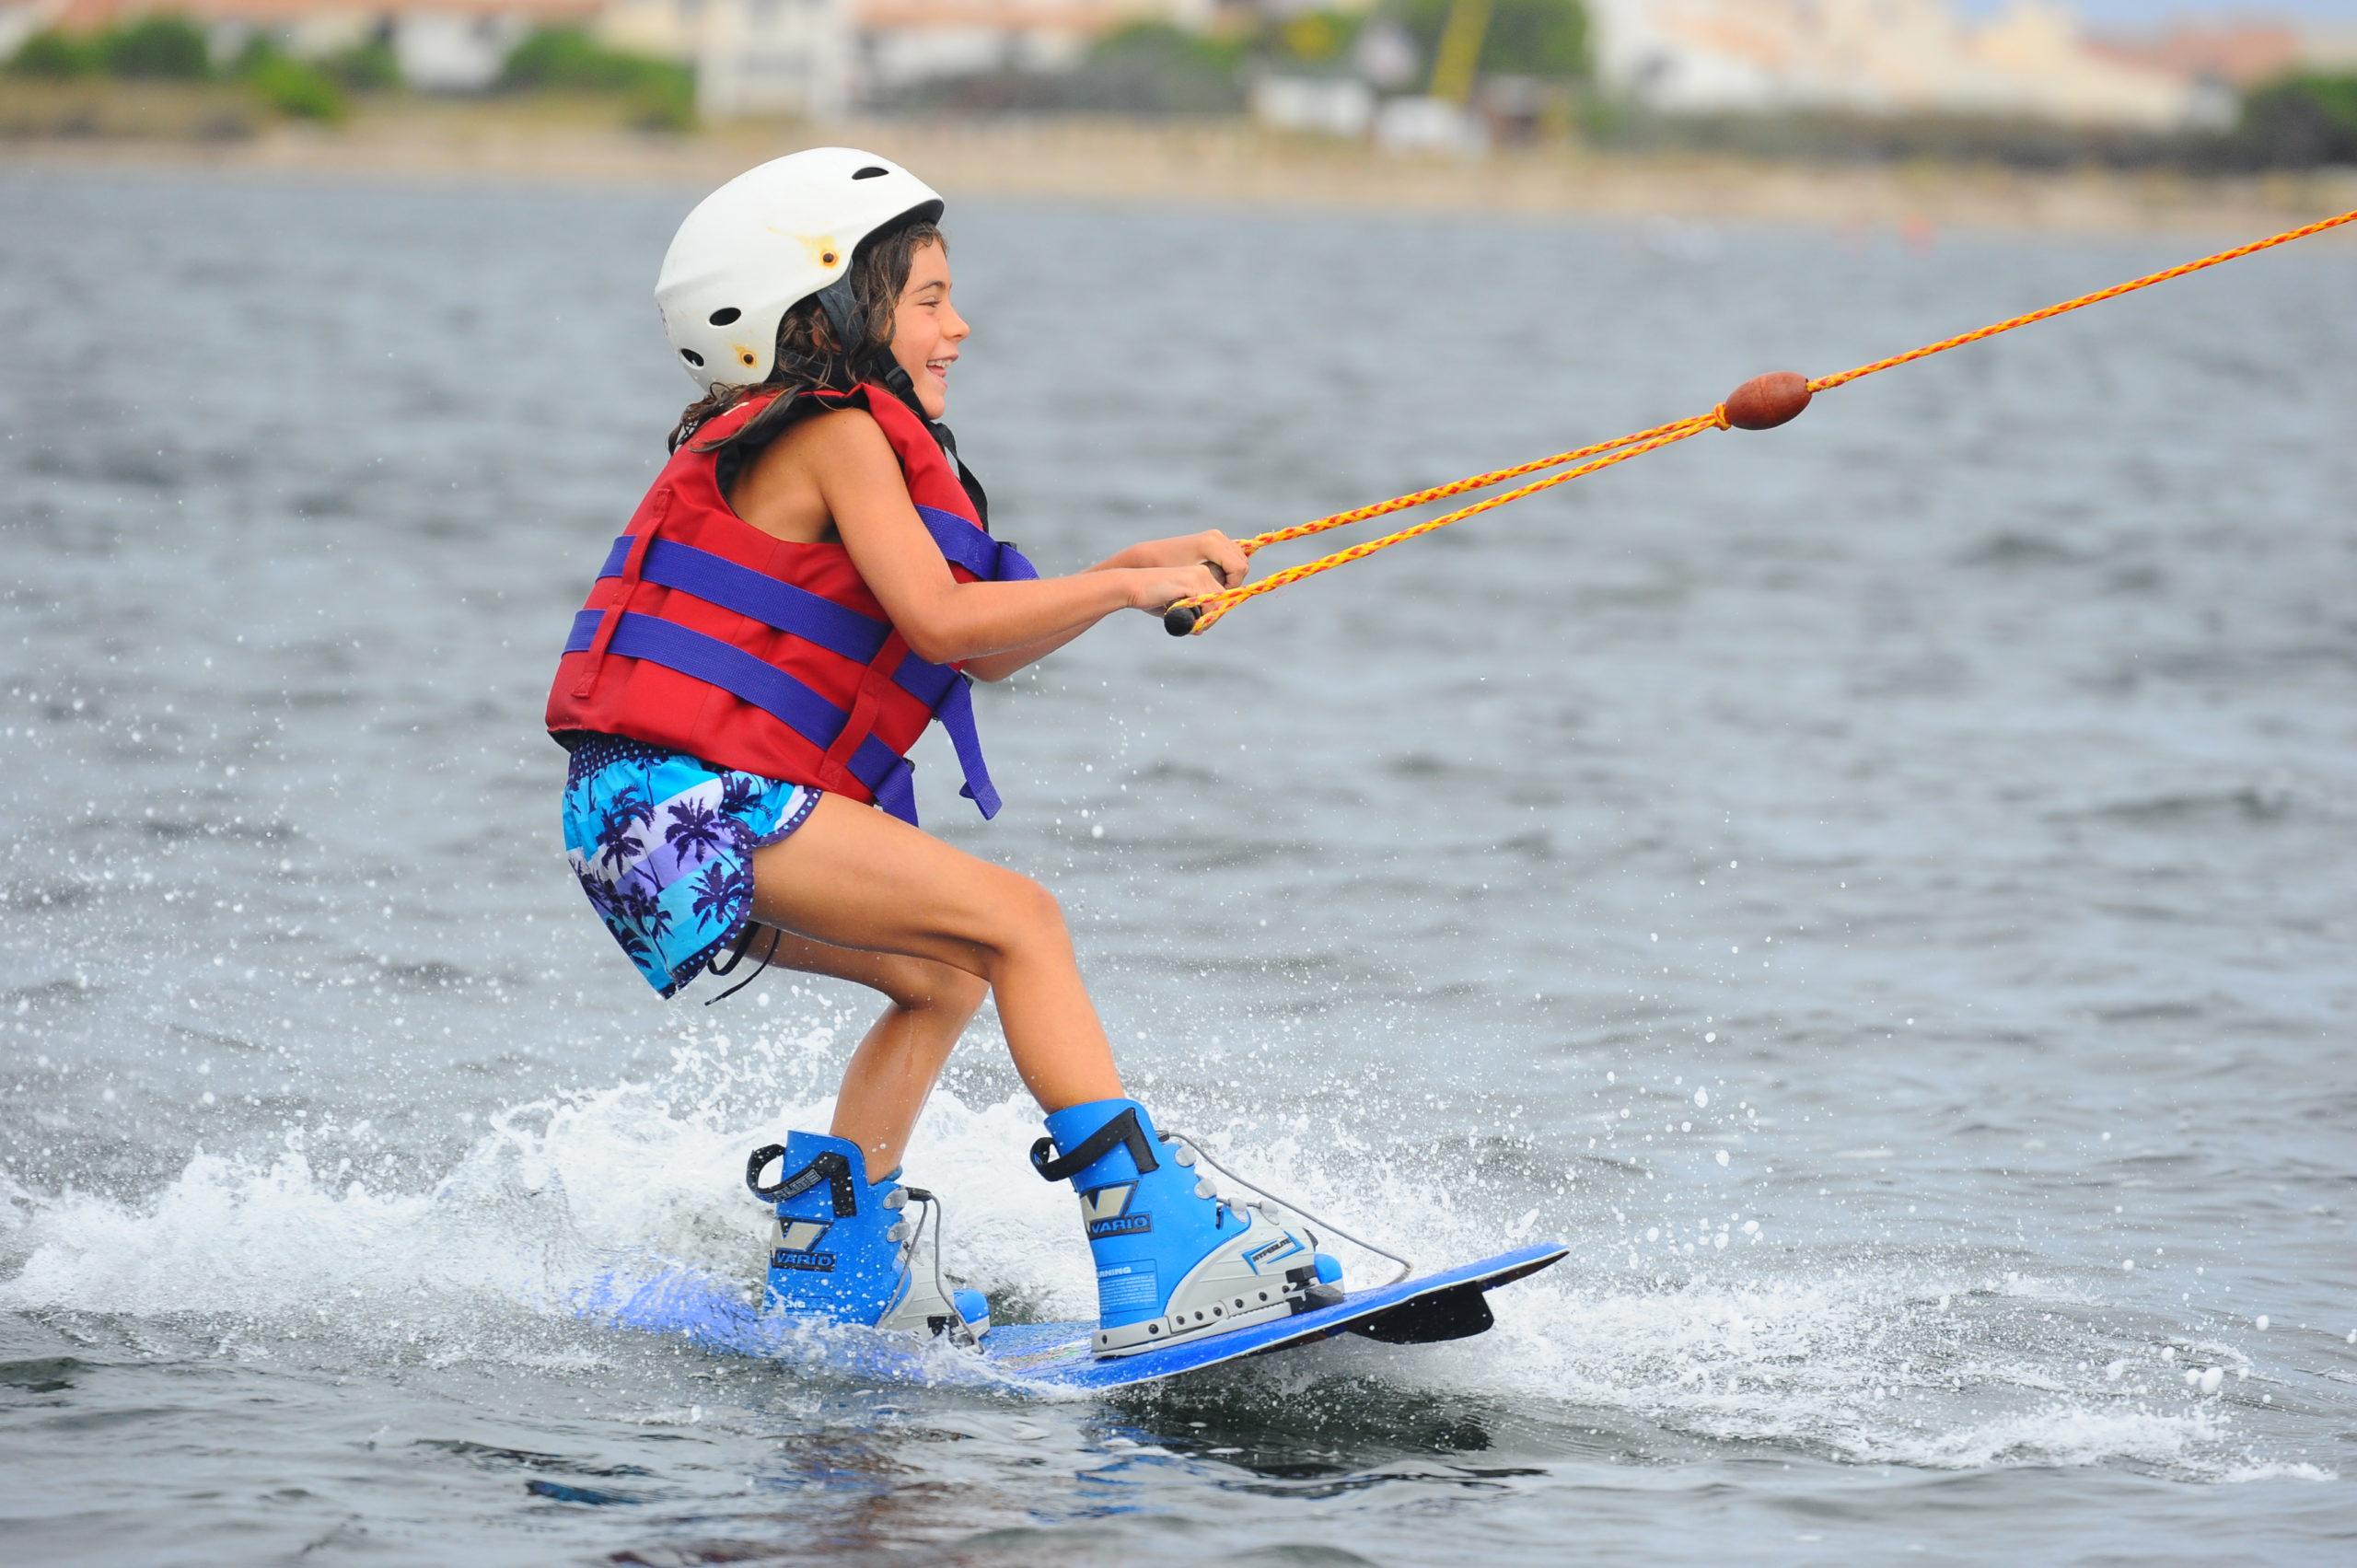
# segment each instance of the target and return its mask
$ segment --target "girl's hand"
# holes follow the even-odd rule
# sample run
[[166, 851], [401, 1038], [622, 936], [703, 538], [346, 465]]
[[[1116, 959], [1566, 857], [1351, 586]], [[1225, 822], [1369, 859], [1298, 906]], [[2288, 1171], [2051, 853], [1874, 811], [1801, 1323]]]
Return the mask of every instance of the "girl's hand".
[[1168, 567], [1203, 563], [1221, 575], [1220, 587], [1239, 586], [1248, 574], [1248, 558], [1242, 549], [1220, 529], [1210, 529], [1195, 534], [1138, 543], [1123, 552], [1122, 564], [1136, 567]]
[[1130, 568], [1123, 573], [1128, 581], [1129, 607], [1158, 615], [1176, 600], [1211, 593], [1227, 585], [1221, 580], [1219, 574], [1199, 561], [1191, 564]]

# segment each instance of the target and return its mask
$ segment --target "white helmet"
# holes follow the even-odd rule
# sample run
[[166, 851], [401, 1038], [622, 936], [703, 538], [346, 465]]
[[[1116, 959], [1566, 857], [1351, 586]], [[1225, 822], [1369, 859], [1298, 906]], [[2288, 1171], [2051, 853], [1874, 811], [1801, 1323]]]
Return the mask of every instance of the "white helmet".
[[698, 204], [680, 226], [664, 259], [655, 292], [668, 339], [695, 380], [707, 389], [716, 383], [759, 384], [771, 375], [778, 326], [788, 309], [819, 294], [841, 333], [851, 324], [850, 264], [861, 241], [898, 220], [936, 221], [945, 205], [939, 194], [890, 160], [853, 148], [827, 147], [805, 150], [759, 166], [725, 184]]

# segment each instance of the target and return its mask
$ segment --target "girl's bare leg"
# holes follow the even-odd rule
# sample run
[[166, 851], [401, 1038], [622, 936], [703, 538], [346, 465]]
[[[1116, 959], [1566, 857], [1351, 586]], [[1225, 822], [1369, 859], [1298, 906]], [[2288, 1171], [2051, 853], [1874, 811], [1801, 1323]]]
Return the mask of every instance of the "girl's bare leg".
[[952, 1049], [986, 995], [986, 982], [975, 975], [930, 959], [856, 950], [772, 929], [755, 932], [748, 958], [798, 970], [851, 981], [884, 993], [891, 1004], [865, 1037], [847, 1066], [830, 1132], [862, 1148], [870, 1178], [879, 1178], [899, 1167], [908, 1137]]
[[[1059, 906], [1038, 882], [970, 856], [873, 807], [828, 795], [792, 837], [756, 852], [754, 912], [759, 921], [830, 946], [928, 960], [981, 978], [992, 986], [1016, 1068], [1046, 1110], [1123, 1095], [1108, 1040], [1085, 989]], [[851, 1103], [854, 1086], [846, 1079], [844, 1102]]]

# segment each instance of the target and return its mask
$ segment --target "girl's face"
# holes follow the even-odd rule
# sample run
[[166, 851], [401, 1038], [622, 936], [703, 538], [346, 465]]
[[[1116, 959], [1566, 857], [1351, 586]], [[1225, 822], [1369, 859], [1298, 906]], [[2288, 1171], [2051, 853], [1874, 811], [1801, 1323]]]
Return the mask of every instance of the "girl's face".
[[947, 373], [970, 329], [951, 305], [951, 277], [945, 247], [928, 242], [911, 257], [909, 278], [895, 312], [891, 350], [894, 359], [909, 376], [927, 416], [939, 419], [946, 411]]

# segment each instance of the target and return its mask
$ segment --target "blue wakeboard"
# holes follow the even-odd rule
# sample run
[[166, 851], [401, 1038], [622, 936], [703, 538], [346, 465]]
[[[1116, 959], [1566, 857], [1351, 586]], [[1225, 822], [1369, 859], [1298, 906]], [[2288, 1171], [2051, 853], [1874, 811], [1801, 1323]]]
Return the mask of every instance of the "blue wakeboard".
[[1428, 1342], [1478, 1335], [1493, 1323], [1486, 1292], [1549, 1267], [1567, 1256], [1566, 1247], [1546, 1242], [1453, 1269], [1350, 1294], [1340, 1303], [1274, 1320], [1102, 1361], [1090, 1356], [1093, 1323], [1003, 1324], [986, 1335], [979, 1355], [942, 1344], [918, 1345], [905, 1337], [825, 1326], [759, 1309], [746, 1301], [744, 1284], [685, 1268], [648, 1277], [610, 1274], [594, 1283], [575, 1302], [577, 1311], [618, 1328], [678, 1337], [714, 1352], [783, 1360], [817, 1360], [858, 1376], [923, 1383], [975, 1382], [1076, 1389], [1111, 1389], [1146, 1383], [1248, 1357], [1292, 1349], [1350, 1332], [1393, 1344]]

